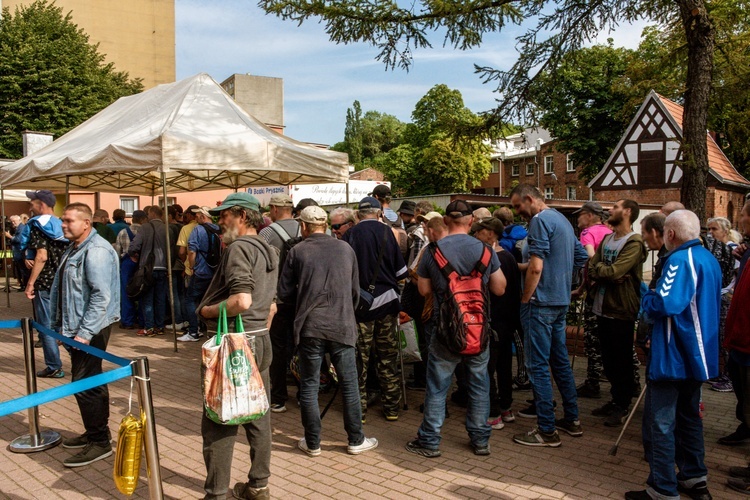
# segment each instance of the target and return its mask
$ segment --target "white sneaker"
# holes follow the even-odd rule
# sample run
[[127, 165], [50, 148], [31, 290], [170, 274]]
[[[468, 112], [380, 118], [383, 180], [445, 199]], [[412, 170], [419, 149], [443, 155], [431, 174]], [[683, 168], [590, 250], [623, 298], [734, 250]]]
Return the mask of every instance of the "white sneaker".
[[[188, 322], [184, 322], [180, 323], [176, 323], [175, 326], [178, 331], [188, 325]], [[173, 328], [172, 323], [167, 323], [169, 324], [165, 325], [165, 329], [172, 331], [173, 331]]]
[[196, 342], [200, 340], [200, 335], [196, 336], [195, 336], [191, 334], [187, 333], [177, 338], [176, 340], [182, 342]]
[[304, 437], [298, 441], [298, 447], [301, 451], [305, 452], [308, 456], [313, 457], [319, 456], [321, 453], [321, 448], [313, 449], [309, 449], [306, 442]]
[[502, 416], [500, 416], [493, 419], [488, 419], [487, 424], [491, 426], [493, 430], [499, 430], [503, 429], [505, 425]]
[[376, 438], [369, 438], [365, 437], [364, 441], [359, 445], [349, 445], [347, 448], [347, 452], [352, 455], [357, 455], [374, 449], [378, 447], [378, 442]]

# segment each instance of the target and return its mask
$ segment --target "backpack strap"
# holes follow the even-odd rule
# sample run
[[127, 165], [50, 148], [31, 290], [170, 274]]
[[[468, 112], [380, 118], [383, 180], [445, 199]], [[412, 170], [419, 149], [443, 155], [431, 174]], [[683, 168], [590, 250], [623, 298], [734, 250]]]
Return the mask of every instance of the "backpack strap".
[[488, 267], [491, 259], [491, 252], [489, 246], [485, 244], [483, 249], [483, 253], [480, 259], [475, 266], [474, 270], [480, 277], [484, 274]]
[[434, 258], [436, 263], [446, 279], [450, 282], [451, 275], [457, 274], [457, 272], [450, 262], [447, 259], [436, 244], [430, 244], [429, 248]]
[[279, 224], [275, 222], [267, 226], [274, 230], [278, 236], [282, 239], [282, 242], [285, 242], [291, 239], [291, 235]]

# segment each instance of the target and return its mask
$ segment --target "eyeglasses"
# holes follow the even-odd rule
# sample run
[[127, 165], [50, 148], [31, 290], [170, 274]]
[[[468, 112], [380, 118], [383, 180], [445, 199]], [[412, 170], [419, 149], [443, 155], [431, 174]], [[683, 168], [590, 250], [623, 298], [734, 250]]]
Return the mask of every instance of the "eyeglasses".
[[331, 226], [332, 230], [338, 230], [343, 226], [351, 224], [351, 222], [345, 222], [347, 223], [333, 224]]

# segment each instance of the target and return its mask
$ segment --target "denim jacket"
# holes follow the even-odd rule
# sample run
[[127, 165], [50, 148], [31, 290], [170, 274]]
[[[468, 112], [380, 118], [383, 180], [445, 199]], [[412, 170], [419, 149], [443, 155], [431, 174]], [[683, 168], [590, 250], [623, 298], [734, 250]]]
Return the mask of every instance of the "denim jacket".
[[[50, 295], [50, 306], [53, 327], [68, 338], [77, 336], [89, 340], [103, 329], [120, 320], [120, 296], [119, 259], [111, 244], [92, 230], [90, 235], [77, 247], [70, 245], [61, 258], [61, 266], [55, 276]], [[63, 271], [65, 279], [60, 283]]]

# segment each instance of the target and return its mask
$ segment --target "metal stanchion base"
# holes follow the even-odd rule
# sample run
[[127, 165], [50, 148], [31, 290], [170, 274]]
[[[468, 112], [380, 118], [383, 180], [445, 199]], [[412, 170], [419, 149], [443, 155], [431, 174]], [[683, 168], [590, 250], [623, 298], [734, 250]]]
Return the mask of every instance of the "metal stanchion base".
[[61, 435], [58, 432], [50, 430], [40, 431], [38, 436], [26, 435], [19, 437], [12, 441], [8, 447], [9, 451], [16, 453], [30, 453], [42, 451], [52, 448], [61, 443], [62, 439]]

